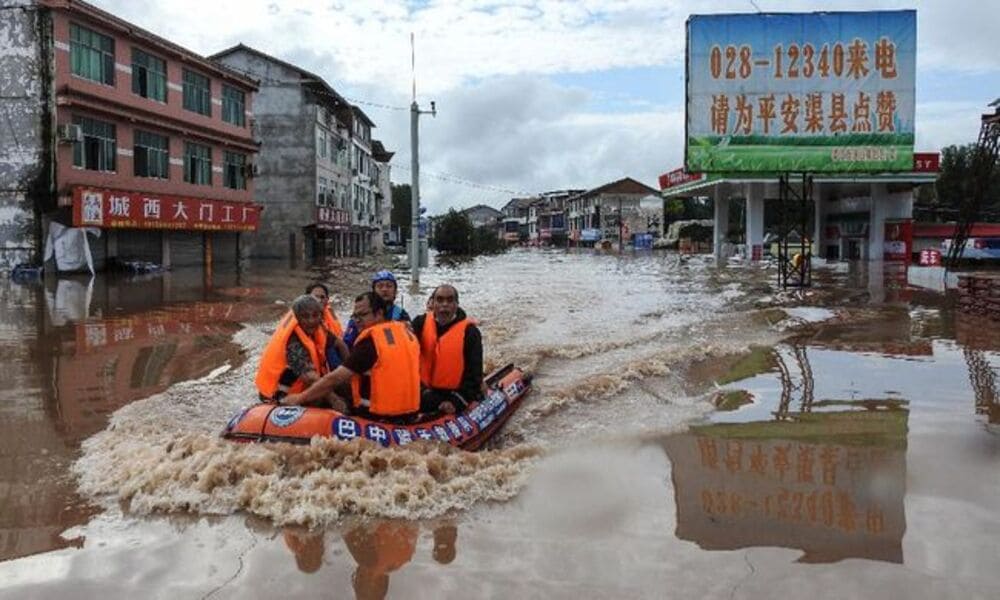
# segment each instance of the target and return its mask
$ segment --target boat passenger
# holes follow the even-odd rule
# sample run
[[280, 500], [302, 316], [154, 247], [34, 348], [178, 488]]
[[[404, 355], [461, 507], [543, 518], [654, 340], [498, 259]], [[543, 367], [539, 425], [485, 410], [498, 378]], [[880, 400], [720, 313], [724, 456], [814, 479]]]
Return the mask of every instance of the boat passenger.
[[343, 396], [348, 396], [343, 384], [350, 383], [350, 395], [354, 412], [380, 417], [391, 417], [416, 413], [420, 407], [419, 361], [420, 347], [408, 324], [400, 321], [390, 321], [386, 319], [387, 306], [383, 298], [373, 292], [366, 292], [355, 299], [352, 321], [358, 323], [360, 332], [350, 355], [341, 366], [321, 378], [303, 392], [286, 396], [286, 404], [301, 404], [318, 399], [335, 390]]
[[[386, 320], [411, 322], [410, 315], [400, 306], [395, 304], [398, 288], [396, 279], [392, 272], [387, 270], [383, 270], [376, 273], [372, 279], [372, 291], [381, 297], [387, 305]], [[349, 348], [353, 346], [361, 330], [353, 319], [348, 324], [346, 331], [342, 337]]]
[[329, 303], [329, 288], [323, 283], [315, 282], [306, 287], [305, 293], [314, 296], [321, 304], [323, 308], [323, 325], [327, 330], [328, 342], [325, 352], [329, 370], [336, 369], [349, 354], [347, 346], [343, 341], [344, 329]]
[[453, 285], [444, 284], [437, 287], [432, 294], [431, 309], [424, 315], [417, 316], [413, 322], [413, 330], [420, 341], [421, 349], [420, 371], [423, 389], [421, 400], [421, 412], [442, 412], [450, 414], [463, 410], [469, 403], [480, 398], [482, 394], [483, 368], [483, 349], [481, 333], [474, 320], [469, 318], [459, 304], [459, 293]]
[[[324, 351], [327, 346], [327, 331], [322, 325], [322, 305], [313, 295], [301, 295], [293, 301], [291, 311], [281, 321], [264, 350], [255, 380], [261, 398], [266, 401], [280, 401], [286, 394], [301, 391], [319, 379], [328, 372]], [[322, 399], [323, 395], [315, 398]]]

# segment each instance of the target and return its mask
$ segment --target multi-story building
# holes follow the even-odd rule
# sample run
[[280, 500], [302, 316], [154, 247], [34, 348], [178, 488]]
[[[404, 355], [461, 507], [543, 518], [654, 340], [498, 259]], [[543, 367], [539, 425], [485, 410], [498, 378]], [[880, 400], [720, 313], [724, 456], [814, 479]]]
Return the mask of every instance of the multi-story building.
[[[584, 191], [577, 189], [552, 191], [541, 194], [542, 202], [534, 207], [537, 213], [537, 231], [536, 236], [532, 241], [542, 245], [564, 245], [567, 240], [565, 205], [567, 199]], [[529, 222], [531, 218], [529, 214]]]
[[250, 130], [256, 82], [82, 1], [36, 0], [2, 12], [0, 29], [24, 34], [6, 37], [15, 44], [4, 81], [16, 82], [9, 95], [16, 98], [10, 138], [5, 137], [0, 162], [15, 166], [0, 172], [13, 173], [14, 193], [5, 193], [4, 205], [15, 205], [15, 234], [0, 221], [0, 241], [36, 253], [43, 230], [56, 234], [57, 225], [101, 228], [103, 236], [88, 238], [89, 252], [98, 269], [109, 259], [154, 261], [169, 266], [236, 261], [241, 250], [241, 234], [257, 229], [260, 207], [254, 204], [253, 166], [257, 148]]
[[[255, 133], [261, 144], [257, 181], [257, 199], [268, 211], [258, 236], [251, 255], [268, 258], [297, 257], [310, 255], [357, 256], [369, 252], [381, 236], [381, 214], [377, 201], [384, 192], [381, 179], [388, 176], [388, 169], [380, 167], [373, 157], [372, 122], [363, 111], [346, 100], [318, 75], [240, 43], [209, 58], [260, 81], [255, 114]], [[387, 163], [392, 154], [383, 149], [380, 155]]]
[[477, 228], [484, 227], [491, 228], [495, 230], [503, 217], [503, 212], [486, 205], [480, 204], [462, 210], [461, 212], [466, 215], [473, 226]]
[[565, 201], [567, 218], [570, 226], [569, 239], [577, 243], [591, 243], [603, 240], [615, 241], [622, 240], [627, 242], [632, 234], [639, 232], [644, 233], [649, 226], [646, 215], [641, 209], [641, 200], [655, 194], [656, 190], [631, 178], [627, 177], [569, 197]]
[[501, 210], [503, 217], [503, 226], [501, 234], [502, 238], [509, 243], [515, 243], [528, 240], [530, 231], [529, 226], [529, 215], [531, 206], [539, 201], [539, 197], [524, 197], [520, 198], [512, 198]]

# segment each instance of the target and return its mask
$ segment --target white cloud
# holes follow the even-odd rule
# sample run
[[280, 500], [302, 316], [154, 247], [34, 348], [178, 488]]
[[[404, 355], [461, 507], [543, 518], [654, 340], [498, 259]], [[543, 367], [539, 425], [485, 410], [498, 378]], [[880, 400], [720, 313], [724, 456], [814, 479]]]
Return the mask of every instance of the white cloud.
[[[690, 13], [753, 12], [750, 0], [707, 1], [651, 0], [510, 1], [436, 0], [417, 6], [394, 0], [203, 1], [185, 0], [157, 3], [116, 0], [91, 0], [108, 11], [205, 55], [242, 42], [319, 74], [347, 97], [406, 107], [410, 101], [410, 32], [416, 33], [419, 99], [424, 108], [432, 98], [438, 101], [439, 116], [421, 119], [422, 192], [432, 211], [479, 202], [500, 205], [515, 192], [593, 186], [629, 174], [653, 186], [658, 174], [681, 165], [683, 157], [683, 106], [661, 106], [637, 86], [603, 94], [553, 83], [551, 76], [572, 73], [599, 73], [620, 68], [679, 66], [684, 62], [684, 23]], [[968, 0], [918, 2], [918, 65], [923, 73], [1000, 71], [1000, 54], [993, 49], [999, 19], [991, 3]], [[968, 91], [985, 96], [942, 103], [939, 98], [920, 96], [917, 108], [917, 145], [920, 150], [975, 140], [979, 111], [1000, 89]], [[409, 181], [409, 113], [362, 106], [378, 125], [374, 134], [396, 153], [394, 180]], [[778, 2], [774, 0], [756, 0], [762, 10], [870, 10], [868, 0]], [[445, 173], [500, 189], [490, 190], [436, 180], [433, 173]], [[911, 8], [909, 0], [886, 0], [878, 9]], [[604, 112], [611, 98], [619, 112]]]

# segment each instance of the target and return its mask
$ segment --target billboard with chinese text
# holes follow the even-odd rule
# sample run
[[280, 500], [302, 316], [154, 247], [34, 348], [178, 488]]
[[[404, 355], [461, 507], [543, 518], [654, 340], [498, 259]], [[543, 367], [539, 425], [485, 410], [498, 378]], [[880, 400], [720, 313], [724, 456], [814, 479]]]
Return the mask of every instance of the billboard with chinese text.
[[913, 165], [916, 32], [916, 11], [901, 11], [783, 14], [692, 15], [688, 20], [685, 167], [688, 172], [879, 172], [911, 170]]
[[79, 227], [89, 226], [111, 228], [195, 230], [200, 231], [256, 231], [259, 221], [261, 206], [246, 202], [214, 200], [81, 187], [73, 189], [73, 225]]

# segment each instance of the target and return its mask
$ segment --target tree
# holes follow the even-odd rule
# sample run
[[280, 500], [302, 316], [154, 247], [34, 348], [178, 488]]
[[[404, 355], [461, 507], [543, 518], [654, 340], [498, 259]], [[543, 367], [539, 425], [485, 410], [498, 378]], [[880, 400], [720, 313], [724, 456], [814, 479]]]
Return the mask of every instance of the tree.
[[404, 244], [409, 238], [412, 220], [411, 188], [409, 184], [393, 184], [391, 189], [392, 201], [390, 220], [391, 227], [399, 227]]
[[[915, 217], [920, 221], [952, 222], [956, 220], [963, 205], [973, 199], [976, 174], [976, 161], [979, 150], [977, 144], [966, 144], [949, 146], [942, 149], [939, 176], [934, 186], [922, 186], [918, 191], [914, 208]], [[1000, 219], [1000, 169], [994, 169], [985, 194], [982, 205], [977, 208], [981, 218], [991, 220]]]
[[434, 246], [440, 253], [456, 255], [474, 255], [499, 252], [505, 250], [505, 245], [498, 237], [494, 229], [487, 227], [474, 228], [466, 214], [451, 209], [447, 214], [439, 219], [435, 227]]
[[474, 228], [466, 215], [451, 209], [445, 216], [441, 217], [436, 225], [434, 238], [435, 246], [439, 252], [447, 254], [468, 255], [472, 253], [472, 237]]

